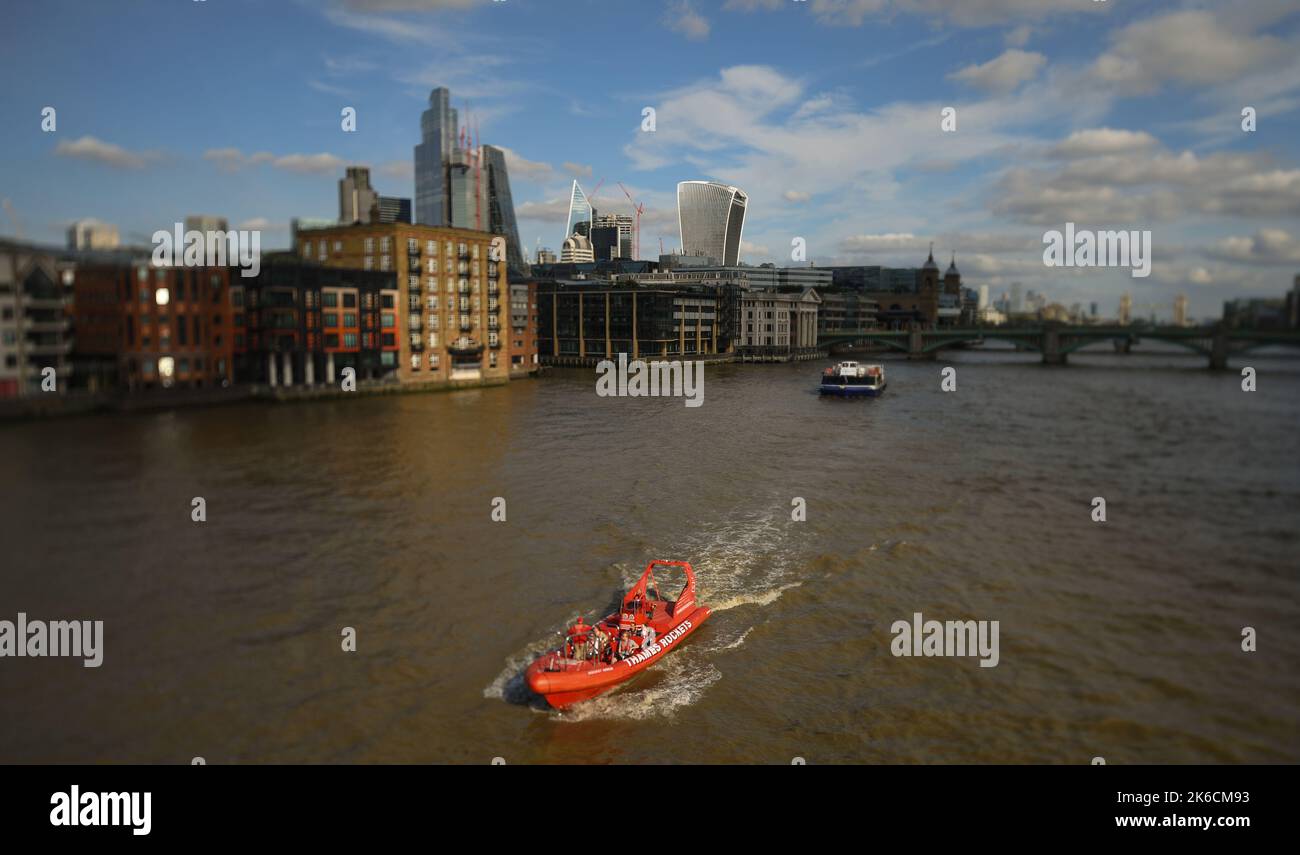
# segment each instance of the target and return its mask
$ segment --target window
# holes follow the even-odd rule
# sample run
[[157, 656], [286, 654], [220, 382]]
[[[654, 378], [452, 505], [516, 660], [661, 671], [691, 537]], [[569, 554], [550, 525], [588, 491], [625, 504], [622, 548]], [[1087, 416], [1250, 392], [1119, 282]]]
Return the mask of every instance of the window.
[[374, 266], [373, 256], [366, 255], [363, 260], [363, 269], [368, 270], [372, 270]]
[[395, 346], [396, 343], [395, 338], [395, 334], [389, 333], [382, 333], [382, 346], [389, 347]]
[[329, 327], [338, 327], [338, 313], [324, 313], [324, 326]]
[[418, 239], [414, 238], [407, 238], [407, 244], [408, 254], [417, 254], [419, 251]]
[[439, 307], [438, 303], [439, 301], [438, 295], [432, 293], [428, 298], [428, 309], [436, 311]]
[[438, 334], [435, 332], [430, 332], [428, 342], [429, 340], [429, 347], [434, 348], [438, 347]]
[[337, 292], [325, 292], [322, 296], [323, 305], [327, 307], [336, 307], [338, 304], [338, 296]]
[[419, 354], [412, 354], [410, 358], [410, 362], [411, 368], [414, 372], [420, 370], [420, 358]]
[[357, 326], [357, 313], [344, 313], [343, 318], [343, 326], [349, 328]]
[[337, 348], [339, 344], [339, 336], [335, 333], [326, 333], [324, 336], [325, 347]]
[[386, 236], [381, 238], [380, 245], [381, 252], [388, 253], [391, 249], [391, 239]]
[[342, 242], [336, 239], [333, 243], [333, 250], [336, 254], [341, 253], [342, 249]]
[[383, 313], [381, 320], [381, 326], [386, 327], [391, 327], [395, 326], [395, 314], [391, 313]]
[[312, 243], [309, 241], [304, 241], [301, 250], [302, 254], [306, 257], [310, 257], [312, 253]]
[[430, 239], [426, 241], [426, 254], [436, 254], [437, 248], [437, 244], [435, 240]]
[[381, 303], [383, 308], [395, 308], [396, 302], [395, 294], [387, 293], [381, 295]]
[[343, 336], [343, 343], [345, 347], [356, 348], [358, 343], [358, 337], [356, 333], [345, 333]]
[[343, 306], [346, 308], [355, 308], [357, 304], [357, 297], [355, 293], [343, 293]]
[[430, 368], [438, 368], [440, 363], [440, 359], [439, 354], [435, 353], [431, 353], [429, 356], [429, 362]]
[[437, 274], [438, 270], [437, 260], [436, 257], [431, 256], [426, 259], [426, 272], [429, 274]]
[[367, 237], [364, 241], [364, 252], [368, 255], [373, 253], [374, 246], [374, 242], [372, 237]]
[[391, 267], [391, 256], [387, 255], [381, 255], [380, 269], [383, 271], [389, 271]]

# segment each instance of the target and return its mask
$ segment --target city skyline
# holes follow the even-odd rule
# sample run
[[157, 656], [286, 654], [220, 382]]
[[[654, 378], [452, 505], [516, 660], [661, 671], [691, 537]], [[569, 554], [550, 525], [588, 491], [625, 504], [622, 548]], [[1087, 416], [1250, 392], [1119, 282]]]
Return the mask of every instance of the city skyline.
[[[292, 217], [329, 217], [336, 208], [337, 181], [347, 166], [368, 166], [383, 192], [417, 200], [411, 154], [431, 87], [447, 86], [464, 121], [499, 146], [511, 176], [522, 254], [557, 244], [572, 181], [609, 175], [643, 201], [641, 257], [676, 242], [675, 185], [681, 180], [719, 180], [751, 194], [742, 260], [790, 265], [790, 241], [804, 238], [809, 263], [913, 266], [933, 239], [939, 252], [958, 251], [969, 283], [1000, 295], [1014, 280], [1067, 304], [1097, 302], [1111, 312], [1125, 291], [1139, 304], [1168, 304], [1185, 292], [1194, 317], [1214, 316], [1226, 299], [1282, 294], [1300, 266], [1297, 19], [1290, 4], [1265, 0], [1242, 10], [1226, 2], [1130, 4], [989, 2], [958, 12], [931, 11], [926, 3], [839, 4], [669, 3], [615, 11], [583, 6], [582, 27], [594, 39], [635, 37], [647, 55], [671, 56], [663, 66], [613, 63], [597, 99], [582, 71], [545, 62], [541, 50], [573, 23], [550, 3], [406, 4], [349, 1], [314, 7], [153, 3], [113, 10], [55, 2], [15, 12], [14, 32], [54, 32], [49, 20], [73, 8], [83, 28], [62, 33], [67, 61], [46, 67], [33, 86], [4, 94], [0, 109], [9, 127], [31, 129], [5, 138], [0, 168], [6, 203], [0, 233], [59, 245], [73, 221], [93, 218], [116, 226], [128, 244], [196, 211], [213, 211], [240, 227], [266, 230], [265, 247], [286, 246]], [[1118, 271], [1044, 268], [1041, 235], [1069, 219], [1098, 228], [1151, 227], [1156, 237], [1152, 277], [1135, 283]], [[77, 45], [92, 33], [222, 73], [164, 80], [142, 62], [117, 62], [99, 69]], [[227, 62], [233, 43], [243, 50], [284, 57], [270, 82]], [[12, 77], [37, 66], [50, 45], [21, 39], [3, 61]], [[213, 108], [170, 124], [160, 118], [158, 103], [195, 97]], [[90, 100], [78, 83], [92, 73], [114, 97]], [[341, 132], [338, 114], [347, 106], [357, 110], [357, 133]], [[631, 213], [617, 193], [596, 206], [604, 213]], [[956, 132], [940, 131], [940, 110], [956, 108]], [[58, 110], [55, 133], [40, 131], [45, 106]], [[1243, 106], [1257, 110], [1257, 131], [1241, 130]], [[1222, 46], [1208, 59], [1189, 46], [1210, 42]], [[655, 132], [644, 131], [644, 107], [654, 108]]]

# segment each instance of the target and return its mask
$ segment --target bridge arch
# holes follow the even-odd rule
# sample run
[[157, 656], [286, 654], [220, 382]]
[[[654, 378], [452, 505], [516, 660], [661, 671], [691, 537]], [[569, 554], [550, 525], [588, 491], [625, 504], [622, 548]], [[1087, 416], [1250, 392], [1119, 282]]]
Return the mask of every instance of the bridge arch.
[[1025, 350], [1033, 352], [1041, 352], [1042, 348], [1039, 342], [1040, 333], [1024, 334], [988, 332], [977, 335], [955, 335], [944, 337], [937, 337], [932, 341], [923, 343], [922, 353], [931, 353], [957, 344], [990, 340], [1000, 340], [1010, 342], [1017, 345]]

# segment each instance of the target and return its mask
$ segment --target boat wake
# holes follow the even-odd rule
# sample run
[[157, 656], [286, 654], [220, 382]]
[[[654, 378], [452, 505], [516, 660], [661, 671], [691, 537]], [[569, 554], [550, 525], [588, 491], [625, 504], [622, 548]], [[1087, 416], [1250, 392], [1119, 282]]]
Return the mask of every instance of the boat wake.
[[[755, 626], [741, 630], [715, 618], [703, 631], [709, 640], [703, 645], [687, 645], [682, 651], [647, 670], [640, 679], [608, 694], [578, 703], [562, 712], [553, 710], [529, 689], [525, 679], [526, 668], [539, 655], [557, 646], [561, 636], [554, 634], [534, 642], [508, 657], [504, 668], [484, 690], [484, 696], [546, 712], [559, 721], [577, 722], [603, 718], [637, 720], [660, 716], [669, 717], [696, 702], [723, 674], [708, 660], [708, 654], [739, 648]], [[697, 572], [699, 601], [708, 605], [715, 614], [746, 606], [763, 608], [777, 602], [784, 593], [803, 584], [802, 580], [792, 579], [794, 563], [790, 557], [791, 525], [778, 516], [758, 517], [748, 515], [663, 548], [663, 557], [681, 555], [691, 561]], [[638, 579], [643, 566], [632, 561], [613, 564], [625, 589]], [[677, 593], [665, 580], [665, 592]]]
[[654, 718], [671, 718], [679, 711], [690, 706], [702, 697], [709, 687], [721, 679], [722, 673], [708, 661], [691, 661], [680, 654], [677, 658], [664, 659], [662, 664], [649, 669], [637, 683], [632, 683], [618, 690], [577, 704], [554, 715], [557, 721], [576, 722], [604, 719], [643, 720]]

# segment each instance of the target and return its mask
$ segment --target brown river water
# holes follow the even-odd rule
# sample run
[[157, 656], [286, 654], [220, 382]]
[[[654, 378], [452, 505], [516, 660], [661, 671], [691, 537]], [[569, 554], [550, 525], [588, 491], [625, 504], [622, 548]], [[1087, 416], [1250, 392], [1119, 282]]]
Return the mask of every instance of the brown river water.
[[[1257, 357], [1259, 392], [1242, 393], [1238, 373], [1205, 371], [1201, 360], [1174, 354], [1076, 354], [1064, 369], [1009, 352], [944, 353], [938, 363], [888, 361], [890, 388], [880, 400], [821, 400], [814, 389], [820, 364], [707, 366], [703, 407], [688, 408], [680, 398], [597, 398], [593, 371], [564, 370], [506, 387], [450, 393], [78, 418], [0, 426], [0, 618], [104, 620], [104, 665], [85, 669], [79, 659], [0, 658], [0, 762], [307, 763], [552, 763], [591, 762], [826, 763], [1075, 763], [1300, 762], [1300, 361]], [[692, 561], [713, 617], [663, 661], [618, 691], [562, 713], [547, 709], [522, 686], [522, 670], [574, 616], [602, 617], [652, 557]], [[928, 618], [1000, 621], [1000, 663], [985, 669], [973, 658], [894, 657], [889, 626], [917, 612]], [[939, 370], [957, 366], [957, 392], [941, 393]], [[206, 498], [207, 523], [190, 521], [192, 497]], [[1107, 522], [1091, 521], [1092, 497], [1107, 498]], [[358, 651], [341, 651], [341, 628], [356, 628]], [[1244, 626], [1258, 631], [1258, 651], [1241, 651]], [[507, 521], [491, 520], [493, 497], [506, 498]], [[806, 499], [807, 521], [791, 520], [793, 498]]]

